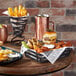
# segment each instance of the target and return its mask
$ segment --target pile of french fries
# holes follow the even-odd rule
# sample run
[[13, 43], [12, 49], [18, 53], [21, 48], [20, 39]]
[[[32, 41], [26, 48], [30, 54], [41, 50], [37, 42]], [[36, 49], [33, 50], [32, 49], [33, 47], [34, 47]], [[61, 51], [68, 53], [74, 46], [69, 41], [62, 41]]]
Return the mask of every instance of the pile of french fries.
[[12, 50], [7, 49], [3, 50], [4, 49], [0, 48], [0, 61], [7, 60], [9, 59], [8, 54], [12, 54], [13, 53]]
[[8, 12], [10, 16], [20, 17], [25, 16], [27, 16], [27, 12], [26, 8], [21, 5], [20, 5], [17, 7], [12, 8], [10, 7], [8, 8]]

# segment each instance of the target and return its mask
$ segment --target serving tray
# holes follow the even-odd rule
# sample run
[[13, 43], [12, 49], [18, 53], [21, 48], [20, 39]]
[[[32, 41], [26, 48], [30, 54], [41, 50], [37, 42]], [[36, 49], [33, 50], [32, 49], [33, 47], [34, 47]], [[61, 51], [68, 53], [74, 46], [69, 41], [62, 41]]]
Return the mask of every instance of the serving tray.
[[17, 61], [21, 59], [22, 59], [23, 55], [16, 51], [6, 47], [2, 46], [1, 48], [4, 50], [7, 49], [12, 50], [12, 52], [20, 54], [18, 55], [20, 56], [11, 58], [8, 60], [0, 61], [0, 65], [6, 65]]

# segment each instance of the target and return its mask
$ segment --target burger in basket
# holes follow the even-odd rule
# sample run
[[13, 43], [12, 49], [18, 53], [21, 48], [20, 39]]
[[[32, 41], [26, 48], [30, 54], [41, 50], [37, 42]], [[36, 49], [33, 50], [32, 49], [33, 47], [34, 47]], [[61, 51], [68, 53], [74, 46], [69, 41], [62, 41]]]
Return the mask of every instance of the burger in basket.
[[[36, 38], [29, 39], [27, 43], [23, 41], [22, 44], [21, 50], [22, 48], [21, 52], [22, 54], [25, 53], [25, 56], [35, 60], [39, 62], [43, 62], [41, 63], [49, 61], [50, 62], [53, 64], [57, 59], [65, 57], [69, 55], [70, 55], [70, 53], [72, 49], [72, 44], [69, 42], [59, 41], [57, 40], [57, 36], [56, 32], [51, 31], [53, 32], [48, 32], [48, 31], [44, 33], [42, 41], [41, 40], [37, 40]], [[52, 60], [51, 58], [53, 58], [51, 57], [56, 58]]]
[[56, 42], [57, 36], [56, 32], [51, 31], [53, 32], [51, 32], [47, 31], [49, 32], [45, 32], [43, 36], [43, 41], [45, 44], [49, 44], [54, 43]]
[[[64, 47], [71, 46], [73, 45], [69, 42], [59, 41], [57, 41], [57, 36], [56, 32], [51, 31], [53, 32], [48, 32], [48, 31], [44, 33], [42, 41], [38, 40], [35, 38], [29, 39], [27, 43], [26, 43], [25, 42], [21, 45], [24, 45], [25, 48], [26, 46], [26, 49], [28, 45], [29, 48], [27, 49], [31, 49], [34, 50], [38, 53], [41, 53], [47, 51], [51, 51], [55, 49], [58, 49]], [[26, 44], [26, 45], [23, 44], [25, 43]]]

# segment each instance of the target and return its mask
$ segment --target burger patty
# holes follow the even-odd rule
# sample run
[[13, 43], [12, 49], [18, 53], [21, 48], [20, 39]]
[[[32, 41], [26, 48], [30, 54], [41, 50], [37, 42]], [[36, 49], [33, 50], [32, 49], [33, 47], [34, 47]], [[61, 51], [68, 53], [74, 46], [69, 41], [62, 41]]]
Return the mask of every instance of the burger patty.
[[49, 39], [49, 37], [45, 37], [44, 40], [47, 41], [53, 41], [57, 39], [55, 38]]
[[44, 40], [46, 41], [50, 41], [52, 40], [48, 38], [50, 37], [45, 37]]

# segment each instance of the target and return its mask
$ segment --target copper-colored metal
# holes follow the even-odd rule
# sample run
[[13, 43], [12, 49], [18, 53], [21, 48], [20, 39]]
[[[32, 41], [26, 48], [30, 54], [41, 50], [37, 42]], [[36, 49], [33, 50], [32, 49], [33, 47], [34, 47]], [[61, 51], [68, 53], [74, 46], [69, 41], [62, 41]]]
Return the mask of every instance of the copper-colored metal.
[[49, 16], [44, 14], [45, 15], [39, 15], [35, 17], [36, 23], [36, 36], [37, 40], [42, 40], [43, 34], [47, 31], [45, 30], [49, 29]]
[[0, 28], [0, 41], [6, 42], [8, 37], [8, 34], [7, 25], [4, 25], [3, 23], [2, 28]]

